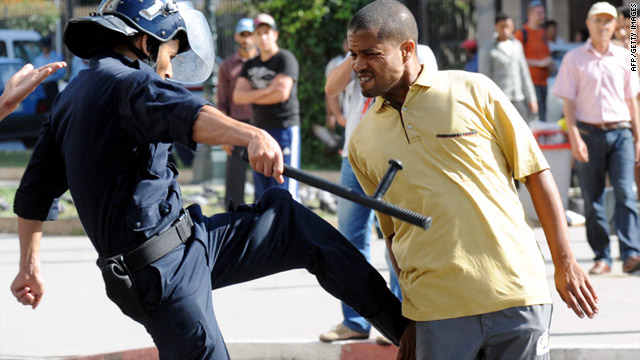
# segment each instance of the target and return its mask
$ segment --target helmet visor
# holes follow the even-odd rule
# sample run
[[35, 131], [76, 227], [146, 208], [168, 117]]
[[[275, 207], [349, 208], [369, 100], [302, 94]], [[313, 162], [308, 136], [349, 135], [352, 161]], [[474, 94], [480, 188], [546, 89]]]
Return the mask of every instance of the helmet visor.
[[206, 80], [211, 74], [215, 57], [211, 31], [204, 15], [199, 11], [194, 9], [191, 3], [187, 1], [177, 1], [180, 16], [183, 18], [186, 28], [188, 42], [190, 47], [188, 51], [183, 52], [177, 55], [171, 62], [173, 74], [171, 80], [177, 82], [189, 84], [200, 83]]

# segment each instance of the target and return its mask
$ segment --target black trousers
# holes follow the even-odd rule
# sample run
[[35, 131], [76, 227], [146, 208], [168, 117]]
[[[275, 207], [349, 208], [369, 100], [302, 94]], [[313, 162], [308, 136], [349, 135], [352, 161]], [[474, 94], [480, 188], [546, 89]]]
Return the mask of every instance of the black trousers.
[[153, 338], [162, 359], [229, 359], [228, 353], [216, 321], [212, 300], [212, 290], [296, 268], [305, 268], [316, 277], [320, 285], [327, 291], [353, 308], [365, 318], [381, 318], [380, 314], [392, 314], [382, 316], [383, 325], [405, 321], [400, 314], [400, 303], [387, 287], [385, 280], [349, 242], [332, 226], [302, 205], [293, 200], [288, 192], [282, 189], [268, 189], [255, 205], [241, 205], [236, 211], [205, 217], [197, 204], [188, 208], [195, 225], [193, 241], [179, 247], [155, 262], [134, 274], [134, 282], [146, 315], [136, 320], [142, 323]]

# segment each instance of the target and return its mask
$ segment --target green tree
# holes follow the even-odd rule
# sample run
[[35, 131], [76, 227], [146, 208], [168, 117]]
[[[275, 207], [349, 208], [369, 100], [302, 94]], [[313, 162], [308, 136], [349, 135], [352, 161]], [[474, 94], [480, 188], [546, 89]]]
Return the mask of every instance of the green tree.
[[326, 156], [325, 145], [315, 138], [312, 129], [312, 124], [324, 124], [325, 118], [324, 89], [326, 64], [333, 57], [341, 53], [342, 42], [346, 36], [346, 27], [352, 16], [370, 0], [278, 0], [256, 1], [250, 2], [252, 13], [264, 12], [273, 16], [277, 23], [279, 34], [279, 46], [293, 52], [301, 66], [298, 87], [298, 97], [300, 102], [302, 149], [302, 163], [304, 167], [338, 168], [340, 159], [337, 155]]

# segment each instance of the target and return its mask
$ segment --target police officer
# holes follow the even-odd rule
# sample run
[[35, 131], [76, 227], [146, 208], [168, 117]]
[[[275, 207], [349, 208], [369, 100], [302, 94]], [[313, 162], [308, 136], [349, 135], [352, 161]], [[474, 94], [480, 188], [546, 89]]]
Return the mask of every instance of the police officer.
[[19, 217], [20, 267], [11, 289], [18, 302], [37, 308], [44, 292], [38, 254], [43, 220], [54, 217], [53, 202], [69, 188], [86, 232], [97, 251], [107, 294], [125, 314], [144, 325], [156, 344], [161, 359], [225, 359], [229, 357], [213, 311], [211, 290], [294, 268], [305, 268], [316, 276], [321, 286], [368, 318], [385, 335], [397, 342], [408, 323], [401, 315], [399, 302], [387, 288], [385, 281], [357, 250], [330, 225], [291, 198], [288, 192], [278, 189], [267, 191], [256, 203], [207, 218], [196, 204], [183, 209], [176, 167], [167, 160], [175, 141], [193, 149], [197, 143], [247, 146], [253, 169], [282, 181], [282, 154], [277, 143], [264, 131], [226, 117], [204, 100], [193, 95], [169, 79], [185, 82], [201, 82], [210, 75], [213, 56], [211, 35], [204, 16], [185, 1], [165, 0], [104, 0], [95, 15], [71, 20], [65, 29], [64, 40], [69, 49], [77, 56], [90, 59], [90, 68], [82, 72], [56, 98], [50, 118], [42, 127], [41, 134], [15, 197], [14, 210]]

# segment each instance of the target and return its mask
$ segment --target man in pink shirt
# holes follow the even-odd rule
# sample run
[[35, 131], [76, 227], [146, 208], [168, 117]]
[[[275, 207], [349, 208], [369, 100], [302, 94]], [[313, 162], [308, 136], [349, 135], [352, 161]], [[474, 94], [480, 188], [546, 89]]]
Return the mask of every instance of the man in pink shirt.
[[631, 55], [629, 51], [610, 42], [616, 26], [616, 8], [605, 2], [598, 2], [590, 8], [586, 22], [590, 37], [584, 45], [567, 53], [564, 58], [552, 92], [564, 100], [564, 110], [572, 152], [577, 161], [576, 167], [585, 205], [587, 239], [595, 254], [595, 265], [590, 271], [591, 275], [611, 272], [612, 257], [610, 253], [609, 228], [604, 208], [604, 198], [605, 180], [607, 172], [614, 190], [616, 203], [614, 217], [624, 272], [630, 273], [640, 269], [640, 230], [637, 200], [632, 187], [634, 179], [634, 166], [639, 164], [640, 156], [638, 105], [636, 98], [638, 91], [638, 76], [631, 68]]

